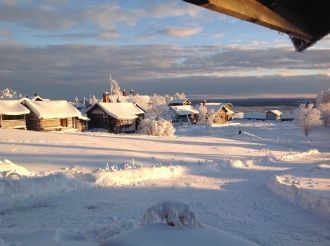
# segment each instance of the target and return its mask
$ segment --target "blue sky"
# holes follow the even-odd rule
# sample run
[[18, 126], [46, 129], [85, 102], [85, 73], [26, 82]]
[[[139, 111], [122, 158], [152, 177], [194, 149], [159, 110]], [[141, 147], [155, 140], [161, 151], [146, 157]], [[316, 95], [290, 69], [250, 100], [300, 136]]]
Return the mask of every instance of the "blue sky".
[[[106, 79], [110, 71], [125, 89], [133, 88], [141, 93], [157, 93], [162, 94], [182, 91], [189, 95], [209, 95], [219, 97], [286, 97], [311, 96], [330, 86], [330, 60], [330, 39], [326, 38], [304, 53], [295, 53], [287, 36], [278, 32], [192, 5], [180, 0], [161, 1], [141, 0], [94, 1], [90, 0], [0, 0], [0, 87], [10, 87], [27, 94], [37, 91], [51, 97], [64, 97], [89, 95], [91, 93], [100, 94], [107, 86]], [[274, 90], [272, 84], [281, 80], [281, 90]], [[247, 81], [255, 86], [255, 90], [245, 90]], [[311, 88], [310, 83], [316, 85]]]

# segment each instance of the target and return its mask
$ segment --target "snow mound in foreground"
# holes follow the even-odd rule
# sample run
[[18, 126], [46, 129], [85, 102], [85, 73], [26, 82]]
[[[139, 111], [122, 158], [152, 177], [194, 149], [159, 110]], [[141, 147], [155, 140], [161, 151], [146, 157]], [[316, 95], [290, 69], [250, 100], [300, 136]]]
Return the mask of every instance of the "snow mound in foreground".
[[[32, 174], [27, 170], [27, 169], [22, 166], [16, 164], [10, 161], [11, 160], [4, 159], [2, 162], [0, 159], [0, 172], [3, 173], [3, 172], [16, 173], [21, 176], [28, 176]], [[0, 176], [1, 178], [1, 174]]]
[[320, 153], [317, 149], [311, 149], [311, 150], [303, 152], [301, 152], [285, 154], [283, 156], [279, 157], [279, 160], [286, 161], [292, 161], [300, 159], [304, 157], [309, 156], [316, 155]]
[[214, 246], [224, 245], [229, 246], [256, 246], [257, 244], [235, 236], [215, 228], [210, 227], [206, 227], [190, 230], [184, 230], [180, 228], [165, 225], [160, 223], [141, 227], [123, 234], [110, 238], [100, 245], [107, 246], [150, 246], [148, 245], [157, 246], [180, 246], [184, 245], [195, 246], [199, 246], [203, 245]]
[[181, 228], [190, 228], [190, 229], [202, 227], [201, 223], [197, 220], [195, 213], [191, 210], [189, 205], [182, 201], [164, 201], [154, 205], [150, 207], [145, 211], [142, 224], [144, 225], [148, 225], [161, 222], [165, 220], [167, 224], [171, 226], [175, 226]]
[[269, 181], [267, 185], [269, 189], [275, 193], [283, 198], [292, 202], [300, 206], [305, 209], [318, 214], [326, 218], [330, 219], [330, 189], [329, 191], [330, 183], [330, 170], [329, 165], [319, 165], [305, 173], [301, 173], [294, 175], [288, 175], [276, 176]]

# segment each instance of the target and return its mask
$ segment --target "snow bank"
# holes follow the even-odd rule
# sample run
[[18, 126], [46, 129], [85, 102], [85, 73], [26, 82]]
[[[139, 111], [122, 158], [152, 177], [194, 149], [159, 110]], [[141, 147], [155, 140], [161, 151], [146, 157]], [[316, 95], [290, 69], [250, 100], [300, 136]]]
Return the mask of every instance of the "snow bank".
[[278, 157], [279, 160], [286, 161], [291, 161], [300, 159], [304, 157], [309, 156], [316, 155], [320, 153], [317, 149], [311, 149], [311, 150], [303, 152], [298, 152], [285, 154], [282, 156]]
[[253, 161], [254, 160], [230, 160], [229, 163], [230, 167], [234, 168], [243, 169], [251, 168], [255, 165]]
[[117, 172], [112, 172], [102, 171], [96, 174], [96, 181], [95, 185], [103, 187], [112, 186], [117, 186], [138, 184], [144, 182], [148, 181], [152, 181], [162, 179], [169, 179], [181, 175], [185, 172], [185, 168], [176, 166], [163, 166], [159, 167], [145, 167], [141, 168], [133, 169], [122, 170]]
[[254, 246], [258, 245], [254, 243], [230, 234], [221, 230], [211, 227], [205, 227], [197, 229], [188, 230], [184, 230], [177, 227], [169, 226], [162, 224], [151, 224], [153, 225], [144, 226], [139, 228], [108, 239], [101, 244], [103, 246], [144, 246], [148, 245], [159, 246], [180, 246], [184, 245], [195, 246], [199, 246], [203, 245], [214, 246], [224, 245], [229, 246]]
[[329, 165], [319, 165], [303, 174], [276, 176], [271, 179], [267, 184], [268, 188], [276, 194], [287, 200], [288, 200], [300, 206], [305, 209], [318, 214], [330, 220], [330, 189], [329, 191], [330, 183], [330, 170]]
[[[27, 169], [22, 166], [16, 164], [7, 159], [4, 159], [2, 162], [0, 159], [0, 173], [1, 173], [4, 174], [4, 172], [12, 173], [16, 173], [21, 176], [28, 176], [32, 174], [27, 170]], [[0, 174], [0, 178], [1, 178], [1, 174]]]
[[0, 196], [5, 197], [8, 199], [15, 199], [28, 198], [34, 196], [41, 196], [52, 195], [58, 193], [72, 191], [87, 186], [87, 183], [79, 181], [78, 179], [71, 175], [66, 173], [55, 173], [45, 176], [23, 177], [18, 180], [2, 180], [0, 183]]

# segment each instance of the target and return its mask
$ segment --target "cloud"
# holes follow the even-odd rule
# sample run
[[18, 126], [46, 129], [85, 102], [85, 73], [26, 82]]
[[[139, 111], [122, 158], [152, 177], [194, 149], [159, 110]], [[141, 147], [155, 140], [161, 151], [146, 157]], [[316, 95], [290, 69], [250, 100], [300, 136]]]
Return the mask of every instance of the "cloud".
[[7, 38], [8, 37], [12, 35], [12, 33], [8, 30], [4, 28], [1, 28], [0, 26], [0, 38], [5, 37]]
[[200, 27], [182, 28], [174, 27], [169, 27], [171, 28], [167, 28], [159, 30], [158, 33], [181, 38], [193, 36], [201, 32], [202, 30], [202, 28]]
[[50, 97], [63, 98], [86, 95], [90, 93], [101, 94], [104, 90], [108, 90], [108, 75], [110, 71], [114, 78], [119, 80], [123, 88], [136, 90], [142, 93], [172, 93], [176, 91], [183, 91], [189, 94], [203, 94], [252, 97], [268, 94], [280, 96], [282, 93], [286, 95], [313, 94], [329, 86], [329, 63], [330, 49], [321, 50], [315, 49], [301, 53], [297, 53], [287, 48], [263, 49], [235, 49], [224, 46], [194, 46], [182, 47], [166, 45], [118, 46], [66, 45], [38, 47], [30, 47], [14, 45], [5, 45], [0, 43], [0, 80], [2, 86], [11, 87], [24, 93], [32, 93], [36, 91]]

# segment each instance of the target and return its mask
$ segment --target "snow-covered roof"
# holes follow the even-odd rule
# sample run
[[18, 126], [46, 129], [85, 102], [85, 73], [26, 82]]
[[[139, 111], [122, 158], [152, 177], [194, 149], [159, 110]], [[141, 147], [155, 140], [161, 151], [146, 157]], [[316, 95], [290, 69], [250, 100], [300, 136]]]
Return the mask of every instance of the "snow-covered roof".
[[96, 104], [98, 105], [108, 114], [116, 119], [133, 119], [137, 118], [139, 114], [144, 114], [144, 111], [137, 107], [135, 104], [127, 102], [117, 103], [106, 103], [100, 102]]
[[276, 115], [277, 116], [281, 116], [282, 112], [278, 110], [269, 110], [271, 111], [267, 111], [268, 114], [270, 112]]
[[30, 112], [30, 110], [25, 107], [22, 105], [21, 105], [19, 100], [0, 100], [0, 115], [18, 115], [29, 114]]
[[33, 101], [49, 101], [49, 99], [42, 98], [41, 96], [37, 95], [38, 96], [34, 96], [34, 97], [30, 99]]
[[27, 107], [36, 114], [39, 119], [49, 119], [60, 118], [77, 117], [81, 116], [81, 113], [72, 105], [68, 102], [64, 100], [60, 100], [56, 101], [27, 101], [25, 102]]
[[244, 113], [244, 118], [247, 119], [266, 119], [266, 114], [264, 113]]
[[222, 103], [206, 103], [205, 105], [207, 108], [208, 112], [213, 111], [213, 112], [217, 112], [221, 109], [224, 108], [227, 112], [229, 114], [234, 114], [234, 112], [227, 107], [225, 106], [228, 104]]
[[190, 102], [188, 99], [184, 98], [179, 98], [175, 99], [174, 98], [171, 102], [170, 100], [170, 104], [182, 104], [186, 102], [187, 102], [191, 103]]
[[194, 109], [191, 105], [180, 105], [176, 106], [171, 106], [170, 108], [178, 115], [184, 115], [197, 114], [199, 113], [198, 110]]

